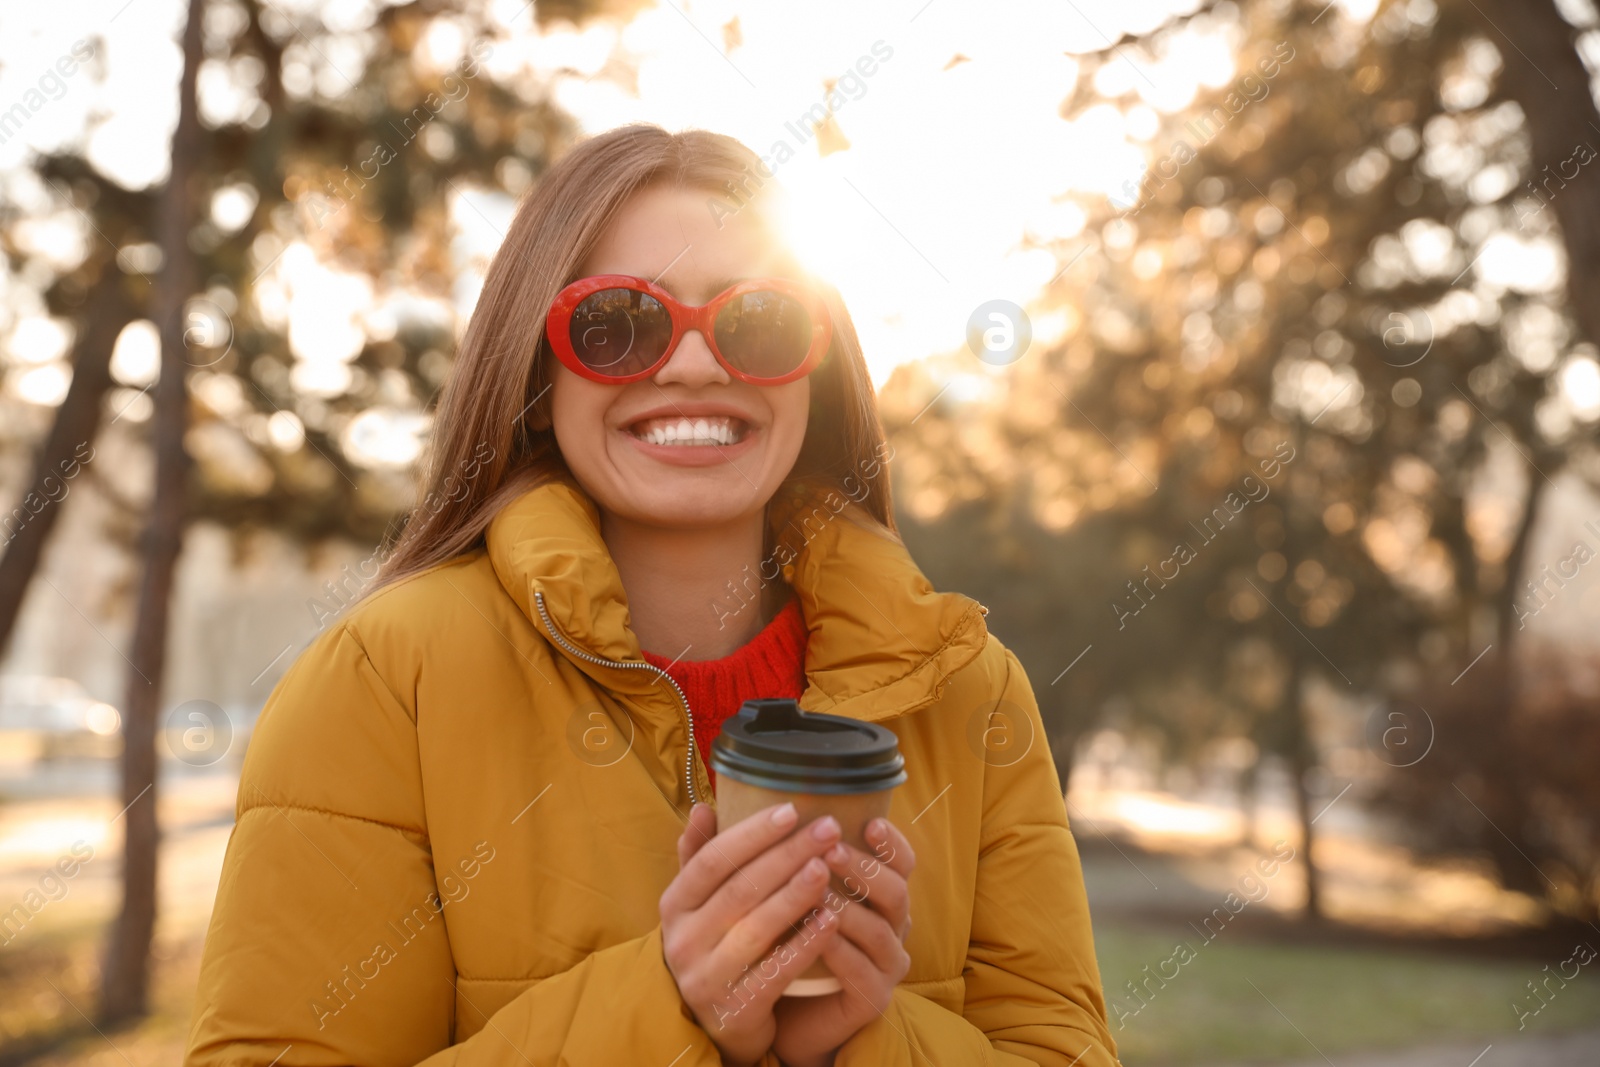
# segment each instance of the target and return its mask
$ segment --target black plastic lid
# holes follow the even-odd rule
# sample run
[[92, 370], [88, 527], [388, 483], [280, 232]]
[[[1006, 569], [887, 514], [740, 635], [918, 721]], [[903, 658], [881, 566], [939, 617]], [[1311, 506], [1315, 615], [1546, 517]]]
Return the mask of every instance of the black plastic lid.
[[877, 792], [903, 784], [907, 778], [896, 735], [885, 727], [844, 717], [803, 712], [795, 700], [787, 698], [748, 699], [734, 716], [726, 721], [711, 750], [711, 766], [715, 773], [747, 784], [781, 791], [826, 794], [847, 794]]

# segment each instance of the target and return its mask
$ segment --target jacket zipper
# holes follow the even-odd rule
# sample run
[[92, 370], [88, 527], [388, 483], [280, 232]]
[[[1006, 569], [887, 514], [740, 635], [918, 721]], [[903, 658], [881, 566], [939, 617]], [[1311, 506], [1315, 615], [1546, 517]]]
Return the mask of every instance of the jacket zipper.
[[610, 660], [596, 656], [578, 647], [568, 640], [557, 630], [545, 605], [542, 591], [535, 591], [535, 598], [538, 611], [552, 637], [570, 653], [586, 661], [610, 667], [650, 671], [664, 677], [672, 686], [681, 704], [688, 745], [684, 768], [684, 780], [692, 806], [700, 802], [695, 786], [693, 773], [697, 750], [688, 701], [681, 688], [672, 677], [646, 661], [630, 661]]

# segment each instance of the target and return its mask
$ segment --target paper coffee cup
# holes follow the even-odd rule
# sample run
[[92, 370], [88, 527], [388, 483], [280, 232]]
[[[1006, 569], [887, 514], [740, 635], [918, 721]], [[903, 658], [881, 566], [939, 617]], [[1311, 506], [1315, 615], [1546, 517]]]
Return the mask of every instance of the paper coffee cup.
[[[710, 763], [716, 774], [718, 832], [767, 807], [792, 801], [798, 814], [797, 831], [823, 815], [833, 814], [841, 828], [841, 840], [872, 855], [863, 833], [870, 820], [888, 814], [893, 789], [907, 780], [896, 734], [884, 727], [844, 717], [803, 712], [792, 698], [749, 700], [727, 721], [711, 749]], [[820, 957], [785, 988], [783, 996], [821, 995], [839, 990], [840, 984]], [[857, 878], [854, 895], [836, 874], [831, 880], [833, 891], [848, 899], [870, 889], [864, 876]], [[804, 923], [794, 926], [795, 932], [804, 933]]]

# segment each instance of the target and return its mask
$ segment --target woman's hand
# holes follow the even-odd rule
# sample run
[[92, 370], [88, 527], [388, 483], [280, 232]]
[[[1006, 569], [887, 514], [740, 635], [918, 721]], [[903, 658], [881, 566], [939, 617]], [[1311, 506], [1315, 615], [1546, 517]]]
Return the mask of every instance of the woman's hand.
[[778, 1031], [771, 1047], [785, 1067], [832, 1067], [835, 1052], [842, 1044], [889, 1006], [893, 990], [909, 970], [910, 958], [903, 943], [911, 928], [908, 881], [916, 860], [907, 839], [885, 819], [874, 819], [867, 829], [866, 840], [873, 848], [873, 856], [841, 843], [825, 856], [830, 867], [840, 875], [852, 899], [846, 900], [831, 892], [825, 910], [839, 909], [839, 934], [822, 950], [822, 957], [843, 986], [839, 992], [821, 997], [791, 997], [781, 1000], [774, 1011]]
[[[831, 816], [818, 819], [800, 833], [792, 833], [798, 816], [790, 803], [757, 812], [717, 835], [715, 810], [696, 804], [678, 844], [680, 872], [660, 897], [663, 955], [684, 1001], [720, 1051], [725, 1065], [753, 1064], [769, 1049], [777, 1030], [773, 1007], [785, 985], [813, 962], [835, 938], [841, 919], [820, 905], [828, 886], [828, 866], [820, 857], [838, 843], [841, 829]], [[804, 928], [774, 949], [774, 943], [810, 912]]]

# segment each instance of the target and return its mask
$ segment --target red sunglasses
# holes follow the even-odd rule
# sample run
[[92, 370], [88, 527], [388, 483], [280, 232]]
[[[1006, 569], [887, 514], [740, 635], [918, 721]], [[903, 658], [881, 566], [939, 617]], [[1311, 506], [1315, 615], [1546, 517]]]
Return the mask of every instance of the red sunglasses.
[[698, 331], [720, 364], [736, 379], [756, 385], [778, 385], [802, 378], [821, 364], [831, 341], [831, 318], [821, 294], [803, 283], [781, 278], [750, 279], [733, 284], [702, 307], [682, 304], [662, 288], [642, 278], [616, 274], [585, 277], [561, 290], [546, 315], [546, 336], [558, 359], [573, 372], [594, 381], [618, 385], [650, 377], [664, 365], [687, 331]]

